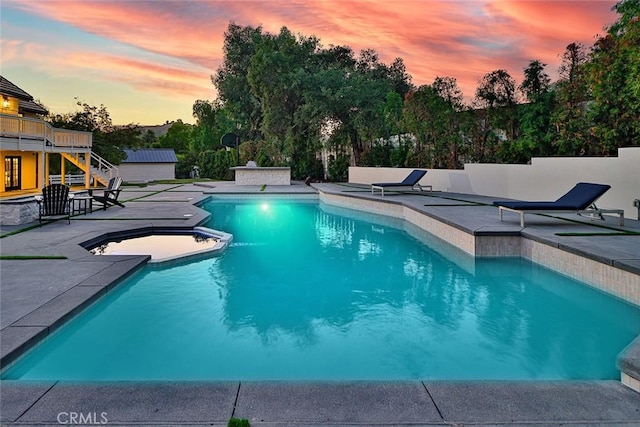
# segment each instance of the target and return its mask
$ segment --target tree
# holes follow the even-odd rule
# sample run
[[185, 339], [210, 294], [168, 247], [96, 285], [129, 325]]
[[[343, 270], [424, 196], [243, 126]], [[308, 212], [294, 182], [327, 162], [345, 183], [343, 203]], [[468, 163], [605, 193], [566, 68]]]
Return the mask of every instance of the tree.
[[555, 104], [555, 92], [550, 91], [550, 79], [545, 70], [546, 65], [537, 60], [531, 60], [529, 64], [524, 70], [524, 79], [519, 89], [529, 102], [517, 107], [520, 134], [515, 142], [501, 153], [502, 160], [518, 163], [528, 162], [535, 155], [552, 155], [551, 142], [555, 135], [552, 124], [551, 118]]
[[593, 154], [591, 147], [591, 139], [589, 129], [589, 120], [587, 116], [587, 103], [590, 97], [585, 74], [585, 67], [588, 59], [588, 55], [584, 46], [578, 43], [570, 43], [562, 56], [562, 61], [559, 69], [560, 79], [556, 84], [556, 97], [557, 103], [551, 119], [557, 131], [553, 142], [554, 152], [561, 155], [578, 155]]
[[162, 148], [171, 148], [178, 154], [185, 154], [189, 152], [189, 148], [193, 143], [193, 132], [194, 126], [183, 122], [182, 120], [178, 119], [177, 121], [173, 122], [167, 131], [168, 132], [158, 138], [158, 145]]
[[148, 129], [143, 133], [141, 137], [141, 141], [142, 147], [148, 148], [152, 148], [156, 146], [157, 142], [157, 138], [155, 134], [152, 130]]
[[584, 65], [588, 59], [588, 53], [585, 46], [580, 43], [575, 42], [568, 44], [562, 56], [561, 64], [558, 71], [561, 79], [571, 82], [581, 80], [584, 69]]
[[518, 118], [520, 129], [520, 134], [512, 146], [510, 151], [502, 153], [503, 160], [515, 163], [528, 163], [533, 156], [549, 156], [554, 154], [552, 147], [552, 143], [556, 137], [555, 128], [552, 122], [552, 117], [556, 104], [556, 93], [552, 90], [536, 95], [535, 101], [518, 106]]
[[446, 131], [442, 141], [448, 148], [449, 156], [446, 162], [446, 167], [454, 169], [462, 166], [459, 159], [460, 153], [465, 151], [463, 145], [462, 129], [461, 125], [463, 122], [460, 114], [465, 108], [463, 101], [463, 93], [459, 87], [455, 78], [449, 77], [436, 77], [433, 83], [433, 87], [438, 95], [445, 101], [445, 107], [442, 111], [444, 124]]
[[390, 81], [392, 86], [392, 90], [402, 98], [414, 87], [412, 83], [412, 77], [407, 73], [405, 65], [402, 58], [397, 57], [388, 68], [388, 72], [387, 77]]
[[403, 105], [403, 97], [394, 91], [389, 91], [386, 96], [386, 102], [384, 106], [384, 122], [386, 130], [383, 136], [388, 137], [395, 135], [399, 135], [401, 131], [401, 125]]
[[640, 145], [640, 0], [623, 0], [613, 7], [621, 16], [608, 30], [607, 34], [596, 41], [591, 55], [591, 59], [586, 65], [586, 78], [593, 100], [588, 112], [589, 121], [591, 125], [590, 133], [594, 138], [594, 151], [598, 154], [610, 155], [619, 147], [627, 145]]
[[248, 79], [251, 89], [261, 104], [263, 116], [261, 130], [266, 140], [280, 145], [286, 162], [292, 169], [292, 177], [297, 178], [304, 178], [309, 175], [321, 174], [316, 164], [316, 153], [319, 148], [319, 127], [318, 118], [309, 114], [309, 109], [304, 107], [309, 101], [308, 93], [311, 89], [311, 77], [317, 69], [314, 58], [315, 53], [319, 47], [319, 41], [314, 37], [295, 36], [284, 26], [278, 35], [266, 34], [258, 45], [250, 65]]
[[515, 81], [506, 70], [500, 69], [485, 75], [476, 91], [474, 102], [475, 107], [480, 110], [479, 115], [480, 119], [484, 124], [484, 136], [481, 149], [482, 156], [488, 155], [491, 160], [496, 146], [501, 150], [510, 150], [509, 144], [513, 142], [518, 135], [517, 118], [516, 114], [517, 96]]
[[103, 105], [93, 106], [76, 98], [76, 105], [82, 109], [70, 113], [50, 115], [47, 119], [52, 126], [60, 128], [89, 132], [93, 133], [92, 151], [114, 164], [119, 164], [127, 157], [122, 148], [134, 148], [142, 146], [141, 133], [137, 125], [133, 124], [118, 127], [114, 126], [107, 108]]
[[408, 166], [418, 167], [445, 168], [454, 168], [459, 167], [458, 160], [460, 146], [462, 141], [458, 118], [460, 112], [463, 108], [462, 99], [462, 93], [458, 87], [455, 79], [437, 77], [432, 85], [425, 85], [409, 93], [405, 101], [405, 124], [407, 128], [417, 139], [416, 144], [407, 161]]
[[220, 141], [224, 133], [239, 132], [240, 122], [236, 122], [230, 117], [230, 113], [228, 107], [223, 107], [219, 101], [213, 101], [197, 100], [193, 106], [193, 116], [196, 120], [196, 124], [192, 131], [190, 148], [192, 151], [201, 152], [207, 150], [215, 150], [223, 148]]
[[230, 23], [224, 35], [224, 43], [223, 48], [224, 56], [223, 62], [212, 77], [212, 81], [217, 90], [219, 103], [225, 106], [232, 121], [240, 124], [247, 139], [262, 139], [261, 129], [262, 111], [260, 102], [256, 97], [249, 84], [248, 77], [251, 61], [263, 37], [262, 28], [249, 26], [243, 27]]
[[258, 45], [255, 53], [252, 57], [248, 76], [248, 80], [252, 91], [259, 100], [263, 110], [263, 117], [262, 130], [266, 138], [276, 135], [284, 136], [293, 123], [295, 113], [304, 103], [304, 93], [306, 89], [308, 71], [306, 67], [311, 57], [318, 45], [318, 41], [314, 38], [297, 38], [284, 26], [278, 35], [266, 34]]
[[514, 106], [517, 102], [517, 97], [515, 87], [515, 81], [506, 70], [501, 69], [485, 74], [476, 92], [476, 99], [488, 108], [505, 107]]
[[547, 66], [538, 60], [532, 60], [524, 70], [524, 79], [519, 88], [519, 89], [529, 102], [536, 102], [538, 98], [548, 91], [550, 83], [550, 77], [543, 69]]
[[[354, 71], [350, 73], [342, 73], [337, 80], [337, 84], [326, 102], [328, 103], [327, 116], [331, 118], [337, 126], [332, 138], [333, 143], [345, 143], [351, 151], [356, 165], [360, 165], [365, 149], [370, 150], [374, 149], [380, 136], [384, 135], [384, 113], [387, 102], [387, 95], [391, 88], [388, 80], [373, 79], [368, 76], [366, 71]], [[382, 163], [388, 163], [388, 157]]]

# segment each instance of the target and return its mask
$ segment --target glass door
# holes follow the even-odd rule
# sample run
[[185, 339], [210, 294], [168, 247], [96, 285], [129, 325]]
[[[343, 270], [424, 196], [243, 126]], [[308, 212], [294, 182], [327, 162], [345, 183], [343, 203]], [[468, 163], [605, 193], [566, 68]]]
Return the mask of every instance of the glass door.
[[21, 168], [21, 157], [15, 156], [7, 156], [4, 161], [5, 179], [5, 191], [18, 190], [21, 188], [20, 176]]

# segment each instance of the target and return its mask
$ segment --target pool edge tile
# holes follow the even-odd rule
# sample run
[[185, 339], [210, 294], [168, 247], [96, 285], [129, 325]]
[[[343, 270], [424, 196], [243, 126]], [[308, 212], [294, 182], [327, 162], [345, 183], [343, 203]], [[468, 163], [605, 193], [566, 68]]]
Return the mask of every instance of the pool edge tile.
[[442, 418], [420, 381], [394, 382], [361, 381], [357, 382], [288, 382], [242, 382], [234, 416], [247, 419], [252, 423], [329, 423], [366, 424], [443, 423]]
[[59, 295], [31, 312], [12, 324], [12, 326], [40, 326], [45, 327], [51, 332], [81, 311], [90, 304], [106, 293], [105, 289], [99, 286], [76, 286]]

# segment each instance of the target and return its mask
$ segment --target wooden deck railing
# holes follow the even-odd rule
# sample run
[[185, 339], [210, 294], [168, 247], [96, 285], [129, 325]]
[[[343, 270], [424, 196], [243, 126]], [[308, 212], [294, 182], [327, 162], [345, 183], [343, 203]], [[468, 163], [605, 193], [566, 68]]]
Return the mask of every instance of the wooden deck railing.
[[92, 148], [92, 133], [55, 128], [43, 120], [0, 114], [0, 136], [20, 140], [42, 141], [44, 146], [76, 148]]

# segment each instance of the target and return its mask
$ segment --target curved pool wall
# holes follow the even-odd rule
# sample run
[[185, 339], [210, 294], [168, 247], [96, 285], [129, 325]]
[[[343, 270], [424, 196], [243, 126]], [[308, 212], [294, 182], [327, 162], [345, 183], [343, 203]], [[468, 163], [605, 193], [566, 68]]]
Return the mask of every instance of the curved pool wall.
[[[561, 247], [551, 240], [547, 241], [537, 236], [524, 235], [520, 229], [510, 232], [483, 233], [464, 227], [460, 224], [442, 217], [429, 215], [399, 201], [374, 199], [324, 190], [319, 188], [319, 200], [331, 205], [385, 215], [406, 221], [474, 257], [522, 257], [559, 273], [565, 275], [640, 307], [640, 273], [616, 267], [605, 260], [598, 260], [597, 254], [586, 254], [573, 248]], [[618, 355], [616, 363], [621, 373], [621, 383], [640, 393], [640, 335]]]
[[521, 257], [597, 288], [640, 307], [640, 275], [559, 247], [548, 243], [523, 236], [520, 230], [491, 232], [476, 231], [464, 228], [453, 222], [431, 216], [399, 202], [373, 200], [319, 191], [320, 201], [331, 205], [394, 217], [408, 222], [456, 247], [474, 257]]

